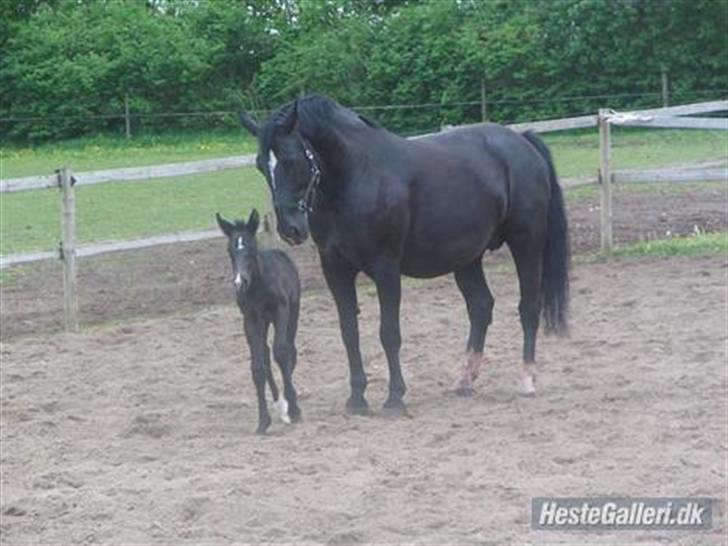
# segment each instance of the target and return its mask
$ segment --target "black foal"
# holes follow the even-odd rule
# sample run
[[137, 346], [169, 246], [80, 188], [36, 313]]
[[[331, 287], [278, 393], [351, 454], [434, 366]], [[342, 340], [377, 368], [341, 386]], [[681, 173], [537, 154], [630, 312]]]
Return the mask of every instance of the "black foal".
[[[244, 318], [245, 335], [250, 348], [253, 379], [256, 387], [259, 415], [258, 434], [264, 434], [272, 422], [265, 398], [265, 385], [267, 379], [277, 409], [284, 424], [300, 420], [301, 414], [292, 380], [292, 374], [296, 364], [297, 356], [295, 345], [300, 303], [300, 283], [297, 270], [291, 259], [281, 250], [266, 250], [258, 251], [255, 236], [259, 223], [259, 213], [254, 209], [251, 213], [247, 223], [243, 221], [229, 222], [216, 214], [218, 225], [228, 239], [228, 249], [232, 262], [237, 301]], [[284, 385], [283, 396], [279, 396], [279, 392], [272, 373], [267, 336], [271, 323], [274, 327], [273, 357], [281, 369]]]

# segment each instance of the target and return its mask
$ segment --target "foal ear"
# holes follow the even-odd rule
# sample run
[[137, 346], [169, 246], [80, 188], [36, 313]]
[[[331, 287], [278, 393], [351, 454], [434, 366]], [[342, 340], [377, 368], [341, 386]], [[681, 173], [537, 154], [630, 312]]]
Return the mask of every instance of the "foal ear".
[[295, 126], [297, 119], [297, 110], [298, 100], [295, 100], [283, 119], [279, 123], [279, 124], [283, 131], [287, 134], [291, 132]]
[[232, 224], [221, 217], [219, 213], [216, 213], [216, 217], [218, 225], [223, 233], [228, 237], [233, 232], [234, 228], [233, 224]]
[[250, 214], [246, 227], [251, 234], [255, 235], [259, 226], [259, 214], [257, 210], [253, 209]]
[[239, 120], [243, 127], [249, 131], [252, 135], [257, 136], [258, 134], [258, 125], [254, 119], [246, 113], [241, 111], [238, 115]]

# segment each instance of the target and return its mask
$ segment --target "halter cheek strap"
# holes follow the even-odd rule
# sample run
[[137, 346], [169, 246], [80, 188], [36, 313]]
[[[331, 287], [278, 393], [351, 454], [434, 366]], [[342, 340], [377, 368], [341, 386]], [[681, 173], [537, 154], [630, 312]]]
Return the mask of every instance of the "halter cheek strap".
[[321, 172], [314, 155], [309, 148], [304, 145], [304, 153], [308, 161], [311, 177], [302, 197], [298, 202], [298, 209], [302, 212], [312, 212], [315, 210], [316, 194], [320, 181]]
[[[306, 187], [302, 196], [295, 204], [289, 204], [296, 207], [300, 212], [309, 213], [315, 210], [317, 190], [320, 184], [321, 172], [315, 156], [305, 143], [303, 143], [304, 154], [307, 160], [309, 167], [310, 177]], [[275, 184], [272, 188], [274, 192], [274, 205], [279, 206], [284, 206], [288, 204], [275, 201]]]

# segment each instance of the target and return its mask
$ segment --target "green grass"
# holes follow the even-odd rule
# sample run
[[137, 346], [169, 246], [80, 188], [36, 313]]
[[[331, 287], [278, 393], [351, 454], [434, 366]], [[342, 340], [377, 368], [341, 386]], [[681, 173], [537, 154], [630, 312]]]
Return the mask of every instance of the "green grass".
[[106, 135], [80, 138], [61, 142], [30, 147], [0, 147], [0, 178], [12, 178], [52, 173], [57, 168], [67, 166], [78, 172], [135, 166], [180, 162], [253, 153], [256, 149], [256, 141], [239, 131], [185, 133], [139, 136], [129, 140]]
[[[235, 169], [204, 176], [198, 175], [130, 184], [101, 184], [78, 188], [76, 192], [77, 224], [77, 239], [82, 242], [128, 239], [175, 231], [215, 227], [214, 213], [218, 211], [227, 218], [240, 218], [247, 215], [253, 206], [263, 213], [270, 208], [267, 186], [254, 169]], [[5, 254], [34, 250], [56, 248], [60, 229], [58, 191], [50, 190], [4, 194], [0, 200], [0, 253]]]
[[[682, 182], [678, 183], [664, 182], [625, 184], [617, 185], [614, 189], [614, 195], [618, 196], [621, 194], [643, 194], [648, 193], [654, 195], [673, 195], [683, 193], [689, 193], [700, 190], [717, 190], [721, 191], [723, 200], [728, 198], [728, 194], [726, 194], [726, 183], [719, 181], [703, 181], [701, 182]], [[573, 203], [584, 200], [599, 201], [601, 190], [599, 185], [591, 184], [565, 189], [565, 199], [567, 203]]]
[[[76, 192], [79, 242], [84, 243], [141, 237], [173, 231], [197, 229], [214, 226], [213, 214], [217, 211], [230, 217], [245, 216], [254, 205], [262, 212], [270, 210], [270, 199], [264, 182], [253, 168], [125, 184], [113, 183], [79, 187]], [[136, 137], [131, 140], [102, 136], [26, 148], [18, 147], [0, 148], [0, 178], [47, 174], [64, 165], [78, 172], [128, 166], [137, 166], [252, 153], [255, 149], [255, 142], [238, 131]], [[615, 168], [658, 167], [726, 157], [728, 153], [728, 137], [723, 132], [615, 129], [613, 137]], [[57, 246], [59, 237], [58, 190], [38, 191], [0, 194], [0, 254], [52, 249]], [[559, 174], [564, 177], [595, 175], [598, 163], [598, 144], [595, 130], [544, 135], [553, 152]], [[594, 185], [566, 191], [568, 200], [598, 195]], [[668, 191], [690, 191], [690, 185], [662, 185]], [[656, 185], [640, 185], [633, 191], [653, 191]]]
[[[654, 130], [623, 128], [612, 128], [613, 165], [615, 169], [657, 168], [728, 157], [728, 135], [723, 131]], [[544, 139], [551, 149], [559, 176], [566, 177], [597, 176], [599, 161], [598, 135], [595, 129], [573, 132], [553, 133], [544, 135]]]
[[691, 256], [703, 254], [721, 253], [728, 256], [728, 233], [723, 232], [704, 234], [704, 233], [683, 237], [675, 237], [637, 243], [615, 249], [613, 255], [620, 257], [658, 257]]

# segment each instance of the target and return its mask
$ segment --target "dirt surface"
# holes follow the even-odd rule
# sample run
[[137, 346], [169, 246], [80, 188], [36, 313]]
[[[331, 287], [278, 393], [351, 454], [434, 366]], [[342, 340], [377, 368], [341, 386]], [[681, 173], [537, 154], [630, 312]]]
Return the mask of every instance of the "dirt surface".
[[[190, 544], [265, 543], [284, 544], [549, 544], [724, 544], [726, 427], [725, 310], [727, 264], [722, 256], [685, 259], [625, 261], [577, 266], [573, 273], [572, 335], [568, 339], [540, 338], [539, 394], [534, 398], [518, 397], [515, 387], [521, 347], [515, 275], [504, 266], [489, 276], [496, 298], [496, 316], [488, 337], [488, 362], [472, 399], [455, 398], [448, 390], [461, 360], [467, 325], [463, 303], [451, 279], [405, 283], [403, 302], [403, 367], [408, 386], [409, 418], [387, 419], [378, 411], [386, 393], [386, 362], [378, 341], [376, 296], [370, 286], [360, 288], [363, 352], [370, 381], [368, 398], [375, 411], [371, 417], [348, 417], [342, 410], [348, 391], [347, 369], [331, 297], [323, 290], [304, 294], [295, 382], [300, 389], [304, 423], [288, 426], [275, 422], [268, 438], [254, 437], [256, 409], [239, 314], [230, 304], [86, 329], [83, 333], [17, 337], [1, 343], [2, 544]], [[632, 496], [704, 496], [717, 498], [713, 530], [698, 534], [681, 532], [561, 533], [530, 530], [530, 501], [535, 496], [589, 496], [605, 494]]]
[[[229, 262], [222, 239], [195, 243], [160, 246], [140, 251], [109, 254], [79, 260], [79, 301], [82, 325], [91, 325], [143, 316], [155, 316], [193, 310], [229, 301]], [[680, 187], [673, 184], [652, 184], [648, 192], [617, 188], [615, 196], [615, 214], [614, 237], [618, 244], [705, 231], [728, 230], [726, 186], [716, 183]], [[63, 306], [60, 261], [48, 261], [4, 272], [0, 289], [2, 320], [0, 324], [0, 340], [21, 335], [60, 331], [63, 327]], [[569, 200], [568, 209], [573, 250], [576, 255], [599, 249], [599, 196], [595, 190], [591, 195]], [[314, 246], [285, 249], [294, 257], [301, 272], [305, 290], [324, 288], [323, 280]], [[501, 251], [486, 258], [486, 266], [501, 261], [510, 263], [508, 251]]]

